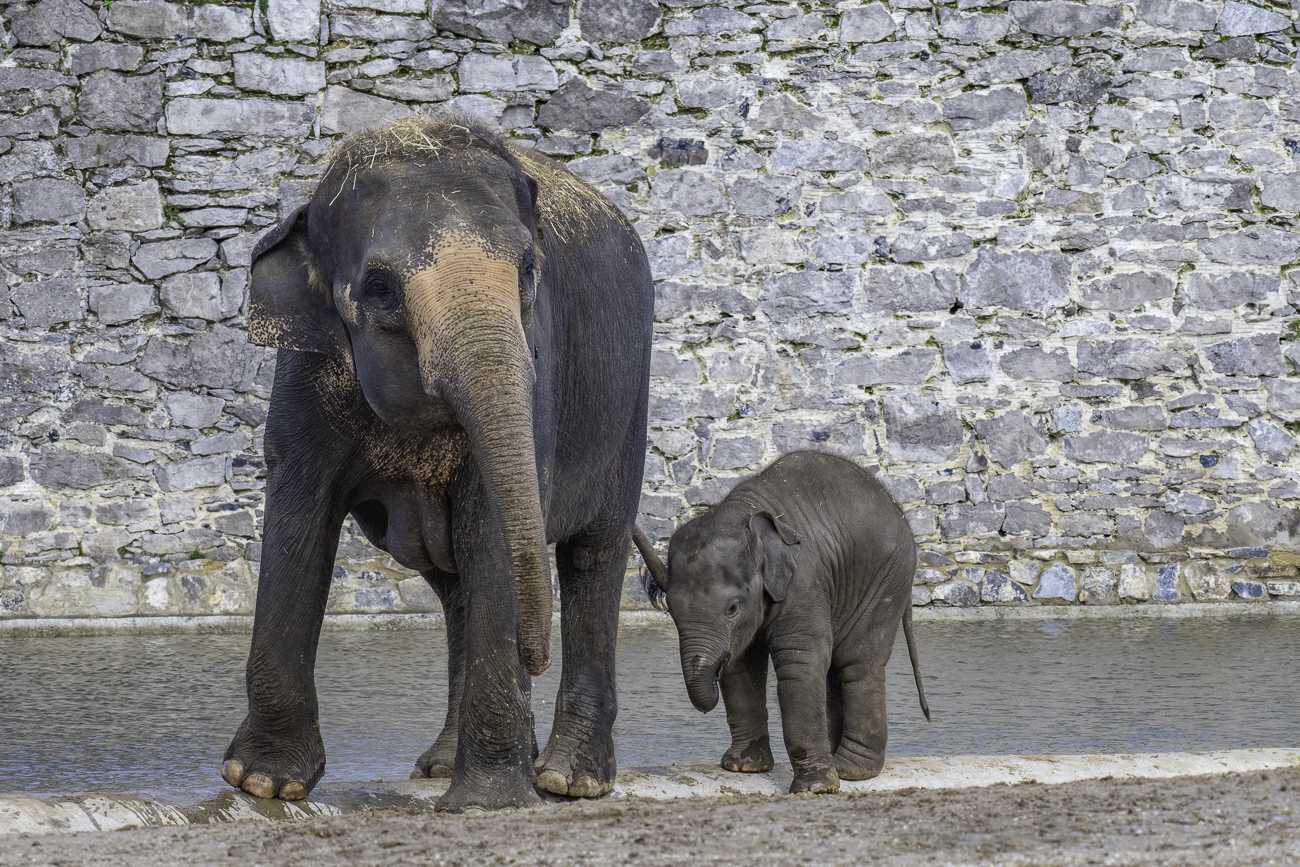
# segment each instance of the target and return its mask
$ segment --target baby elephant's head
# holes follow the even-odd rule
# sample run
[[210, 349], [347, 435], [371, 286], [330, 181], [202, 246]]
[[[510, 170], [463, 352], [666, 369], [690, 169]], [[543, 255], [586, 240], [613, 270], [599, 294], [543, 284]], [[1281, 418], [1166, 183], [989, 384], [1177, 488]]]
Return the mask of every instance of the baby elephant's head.
[[767, 599], [783, 602], [800, 553], [800, 536], [779, 517], [765, 511], [751, 514], [723, 505], [678, 528], [670, 542], [666, 575], [657, 575], [657, 582], [666, 593], [667, 605], [679, 633], [682, 670], [692, 703], [703, 713], [715, 708], [718, 698], [718, 681], [727, 663], [743, 654], [753, 641], [765, 614]]

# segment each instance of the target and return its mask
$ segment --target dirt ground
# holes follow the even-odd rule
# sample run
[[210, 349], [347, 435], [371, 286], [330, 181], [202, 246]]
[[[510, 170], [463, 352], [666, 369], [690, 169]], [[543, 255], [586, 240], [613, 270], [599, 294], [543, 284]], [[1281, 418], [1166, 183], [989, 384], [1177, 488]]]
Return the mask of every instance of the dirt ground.
[[491, 815], [459, 816], [383, 811], [294, 822], [259, 822], [44, 836], [0, 836], [0, 865], [314, 865], [509, 865], [633, 864], [637, 865], [764, 864], [1003, 865], [1292, 865], [1300, 863], [1300, 767], [1281, 770], [1162, 780], [1100, 780], [1051, 785], [1033, 783], [958, 790], [916, 790], [856, 795], [706, 798], [668, 801], [633, 800], [548, 804], [532, 810]]

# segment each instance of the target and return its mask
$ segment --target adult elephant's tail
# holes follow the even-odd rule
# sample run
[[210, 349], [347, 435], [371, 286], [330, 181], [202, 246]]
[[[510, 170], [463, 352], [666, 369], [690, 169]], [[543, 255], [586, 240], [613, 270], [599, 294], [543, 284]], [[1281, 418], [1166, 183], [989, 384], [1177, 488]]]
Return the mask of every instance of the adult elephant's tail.
[[904, 611], [902, 626], [917, 689], [921, 708], [927, 721], [931, 721], [931, 716], [925, 696], [920, 671], [917, 651], [912, 628], [912, 614], [910, 603]]

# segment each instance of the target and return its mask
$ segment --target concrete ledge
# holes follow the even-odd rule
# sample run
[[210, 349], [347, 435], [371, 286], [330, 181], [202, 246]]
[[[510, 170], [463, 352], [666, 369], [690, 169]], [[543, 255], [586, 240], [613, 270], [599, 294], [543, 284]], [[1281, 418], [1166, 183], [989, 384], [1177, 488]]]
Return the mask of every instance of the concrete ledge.
[[[258, 799], [228, 788], [162, 796], [118, 794], [48, 796], [0, 795], [0, 834], [30, 833], [41, 834], [177, 825], [209, 824], [242, 820], [297, 820], [383, 808], [431, 810], [448, 785], [446, 780], [401, 780], [366, 783], [335, 783], [319, 786], [310, 800], [294, 803]], [[874, 780], [842, 783], [843, 792], [882, 792], [908, 788], [951, 789], [1034, 782], [1052, 784], [1099, 778], [1163, 778], [1265, 770], [1300, 764], [1300, 747], [1190, 753], [1057, 756], [1002, 756], [902, 757], [889, 759], [883, 773]], [[620, 773], [610, 798], [660, 799], [738, 795], [781, 795], [787, 793], [792, 773], [787, 765], [765, 774], [732, 774], [711, 765], [673, 765], [662, 768], [630, 769]]]
[[[1300, 615], [1300, 600], [1247, 603], [1188, 603], [1092, 606], [1071, 605], [985, 606], [966, 608], [913, 608], [914, 621], [1068, 620], [1097, 619], [1143, 619], [1169, 617], [1211, 617], [1245, 615]], [[22, 618], [0, 619], [0, 636], [53, 637], [83, 637], [113, 635], [200, 634], [251, 634], [253, 619], [250, 615], [184, 616], [73, 618]], [[399, 631], [443, 628], [444, 621], [441, 613], [394, 614], [328, 614], [323, 625], [326, 631]], [[620, 613], [621, 623], [670, 623], [667, 613], [653, 610], [629, 610]]]

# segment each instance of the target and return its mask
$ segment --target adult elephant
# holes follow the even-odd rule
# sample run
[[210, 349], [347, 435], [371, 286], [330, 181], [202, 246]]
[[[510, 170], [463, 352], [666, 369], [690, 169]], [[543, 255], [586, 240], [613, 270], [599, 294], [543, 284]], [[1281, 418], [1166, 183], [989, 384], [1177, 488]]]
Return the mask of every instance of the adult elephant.
[[[254, 251], [249, 328], [252, 341], [280, 348], [265, 438], [268, 476], [260, 581], [247, 675], [248, 713], [226, 752], [222, 777], [255, 796], [304, 799], [325, 770], [313, 669], [341, 525], [350, 512], [370, 540], [428, 580], [443, 601], [448, 628], [450, 683], [447, 724], [418, 767], [420, 775], [452, 774], [440, 810], [491, 809], [536, 803], [534, 784], [556, 793], [592, 797], [610, 791], [615, 773], [612, 727], [616, 712], [614, 657], [619, 599], [643, 469], [654, 286], [638, 235], [612, 204], [567, 171], [466, 121], [414, 119], [348, 139], [335, 154], [310, 201], [264, 238]], [[552, 593], [546, 544], [556, 544], [565, 661], [550, 740], [538, 758], [530, 708], [531, 679], [548, 667]]]

